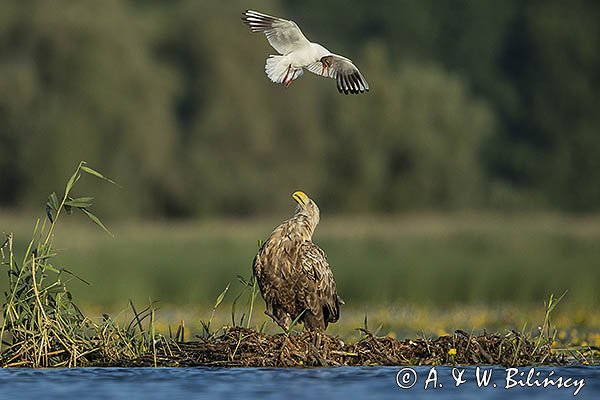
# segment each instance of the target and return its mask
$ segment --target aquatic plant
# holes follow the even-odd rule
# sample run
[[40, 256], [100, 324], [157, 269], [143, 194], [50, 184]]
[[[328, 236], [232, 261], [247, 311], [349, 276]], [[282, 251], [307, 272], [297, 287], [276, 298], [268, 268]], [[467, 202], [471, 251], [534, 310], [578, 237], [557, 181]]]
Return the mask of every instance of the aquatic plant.
[[[68, 181], [60, 199], [54, 192], [48, 197], [45, 218], [36, 220], [31, 239], [21, 257], [17, 257], [13, 235], [8, 233], [1, 247], [1, 265], [6, 269], [8, 280], [8, 289], [5, 293], [5, 301], [2, 307], [2, 324], [0, 330], [0, 366], [41, 367], [72, 367], [89, 364], [100, 359], [104, 362], [131, 357], [147, 352], [150, 346], [155, 344], [155, 333], [152, 329], [154, 314], [152, 306], [138, 314], [133, 306], [135, 325], [122, 330], [107, 314], [99, 325], [83, 314], [74, 301], [67, 284], [71, 279], [78, 279], [88, 285], [88, 283], [74, 273], [54, 262], [57, 252], [53, 245], [55, 229], [62, 215], [79, 211], [106, 232], [112, 234], [96, 215], [90, 210], [94, 197], [73, 197], [74, 186], [85, 175], [94, 176], [110, 183], [116, 183], [81, 161]], [[141, 322], [147, 314], [151, 317], [148, 329], [142, 328]]]

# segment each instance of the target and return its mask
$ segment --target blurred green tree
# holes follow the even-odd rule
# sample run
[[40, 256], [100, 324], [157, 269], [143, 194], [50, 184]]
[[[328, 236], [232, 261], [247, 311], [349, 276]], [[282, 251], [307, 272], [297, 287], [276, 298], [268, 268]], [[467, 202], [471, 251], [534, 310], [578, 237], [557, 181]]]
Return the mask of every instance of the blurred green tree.
[[174, 129], [169, 93], [174, 89], [172, 74], [153, 60], [149, 45], [153, 39], [150, 22], [136, 16], [123, 1], [60, 1], [50, 2], [42, 1], [9, 1], [0, 3], [0, 14], [4, 20], [0, 25], [0, 130], [3, 142], [0, 181], [6, 184], [1, 192], [2, 201], [22, 204], [39, 204], [41, 194], [50, 192], [79, 159], [84, 159], [99, 166], [122, 183], [125, 190], [108, 194], [114, 209], [117, 204], [127, 204], [127, 213], [152, 212], [160, 207], [161, 198], [175, 189], [172, 184], [177, 166], [175, 155], [178, 144]]
[[600, 8], [594, 1], [549, 2], [438, 0], [369, 2], [264, 0], [251, 7], [298, 21], [307, 37], [355, 60], [373, 88], [369, 94], [354, 97], [337, 95], [334, 82], [307, 73], [288, 90], [270, 83], [264, 74], [265, 57], [275, 52], [262, 35], [251, 35], [239, 19], [246, 2], [125, 0], [75, 1], [10, 0], [0, 3], [0, 207], [29, 207], [40, 204], [40, 194], [48, 193], [79, 159], [90, 161], [124, 186], [104, 196], [113, 216], [123, 214], [174, 216], [269, 213], [290, 210], [288, 194], [299, 188], [309, 192], [324, 207], [333, 210], [387, 212], [420, 208], [455, 209], [470, 207], [548, 207], [579, 211], [599, 210], [600, 205], [600, 165], [599, 74]]
[[[215, 213], [243, 215], [290, 208], [289, 194], [300, 187], [312, 193], [322, 179], [324, 144], [328, 139], [326, 129], [322, 122], [322, 89], [305, 77], [288, 90], [270, 83], [264, 73], [265, 58], [276, 51], [270, 48], [263, 35], [251, 35], [239, 20], [240, 8], [238, 4], [204, 3], [190, 1], [184, 3], [174, 16], [178, 24], [171, 27], [160, 47], [165, 58], [176, 61], [172, 66], [183, 80], [178, 98], [179, 120], [184, 145], [186, 170], [191, 172], [186, 177], [189, 196], [194, 201], [190, 211], [197, 214]], [[202, 24], [198, 24], [198, 18], [203, 15], [211, 15]]]
[[581, 1], [568, 2], [553, 1], [542, 3], [532, 2], [523, 3], [514, 21], [503, 61], [516, 92], [516, 106], [503, 121], [508, 128], [500, 131], [494, 139], [494, 145], [490, 152], [492, 162], [490, 169], [519, 187], [533, 188], [548, 204], [559, 208], [582, 211], [597, 210], [600, 205], [600, 132], [600, 97], [598, 90], [600, 83], [600, 28], [597, 22], [600, 15], [600, 6], [597, 2]]
[[[480, 149], [484, 140], [494, 132], [494, 119], [492, 111], [484, 102], [473, 97], [464, 81], [435, 66], [410, 63], [395, 65], [389, 61], [384, 45], [370, 45], [361, 58], [372, 76], [385, 77], [385, 81], [371, 86], [379, 94], [368, 102], [355, 98], [336, 103], [336, 128], [329, 168], [331, 183], [340, 197], [339, 202], [356, 211], [367, 208], [371, 211], [395, 211], [418, 208], [453, 209], [475, 206], [482, 203], [483, 189]], [[341, 180], [344, 184], [334, 185]]]

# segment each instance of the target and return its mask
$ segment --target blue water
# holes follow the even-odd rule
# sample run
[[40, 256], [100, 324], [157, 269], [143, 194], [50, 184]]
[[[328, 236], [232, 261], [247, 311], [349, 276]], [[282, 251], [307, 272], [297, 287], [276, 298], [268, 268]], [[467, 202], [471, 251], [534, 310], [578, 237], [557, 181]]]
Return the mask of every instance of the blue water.
[[[319, 369], [183, 368], [179, 369], [169, 368], [100, 368], [39, 370], [27, 369], [0, 369], [0, 399], [125, 399], [129, 400], [231, 398], [257, 399], [292, 398], [320, 398], [349, 400], [354, 398], [425, 399], [572, 399], [577, 387], [559, 388], [551, 386], [545, 388], [516, 386], [505, 389], [507, 370], [500, 367], [482, 367], [480, 371], [491, 370], [492, 374], [488, 386], [478, 387], [476, 380], [476, 368], [465, 368], [462, 377], [466, 382], [456, 387], [451, 367], [437, 367], [433, 373], [430, 367], [420, 367], [400, 372], [403, 367], [340, 367]], [[534, 368], [533, 377], [540, 381], [546, 377], [579, 380], [583, 379], [584, 385], [575, 398], [580, 399], [600, 399], [600, 367]], [[531, 368], [519, 368], [514, 378], [525, 380]], [[405, 386], [410, 386], [415, 375], [418, 381], [409, 389], [403, 389], [398, 386], [397, 379]], [[427, 390], [424, 383], [430, 378]], [[453, 372], [458, 378], [458, 370]]]

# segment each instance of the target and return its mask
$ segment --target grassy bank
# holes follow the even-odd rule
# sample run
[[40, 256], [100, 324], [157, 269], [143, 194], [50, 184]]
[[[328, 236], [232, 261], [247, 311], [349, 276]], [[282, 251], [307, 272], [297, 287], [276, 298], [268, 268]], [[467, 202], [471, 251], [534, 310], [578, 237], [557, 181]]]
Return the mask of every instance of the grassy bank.
[[[1, 364], [7, 366], [146, 365], [216, 365], [245, 366], [359, 365], [407, 363], [504, 363], [518, 365], [530, 363], [561, 362], [557, 355], [562, 354], [583, 363], [595, 363], [600, 342], [600, 314], [588, 308], [567, 307], [567, 312], [553, 312], [551, 321], [549, 310], [541, 306], [491, 305], [436, 305], [429, 301], [417, 306], [391, 302], [354, 304], [344, 309], [342, 320], [330, 328], [329, 333], [352, 343], [347, 345], [333, 337], [324, 337], [325, 345], [316, 347], [310, 335], [288, 337], [290, 332], [282, 334], [263, 314], [260, 302], [253, 307], [243, 301], [248, 294], [240, 283], [228, 286], [227, 296], [219, 296], [218, 305], [208, 309], [200, 303], [194, 307], [165, 307], [160, 311], [160, 303], [136, 309], [132, 303], [127, 309], [110, 316], [101, 312], [110, 306], [88, 306], [91, 311], [81, 313], [71, 299], [70, 288], [77, 280], [63, 270], [56, 284], [49, 275], [62, 270], [62, 263], [47, 263], [56, 257], [52, 239], [53, 225], [37, 227], [30, 258], [21, 267], [15, 262], [13, 279], [19, 279], [7, 294], [7, 307], [10, 317], [6, 332], [12, 343], [1, 355]], [[78, 225], [68, 226], [73, 242], [88, 244], [91, 237], [81, 233], [88, 229]], [[9, 237], [3, 249], [3, 262], [15, 259], [13, 237]], [[260, 357], [256, 349], [269, 345], [271, 358]], [[122, 281], [123, 275], [114, 270], [112, 278], [115, 283]], [[242, 300], [234, 306], [231, 301], [242, 293]], [[414, 337], [414, 340], [396, 341], [394, 337]], [[228, 229], [223, 225], [216, 225], [224, 235]], [[385, 356], [390, 345], [395, 357]], [[490, 336], [485, 331], [508, 332]], [[191, 339], [195, 341], [184, 345], [175, 343]], [[340, 239], [349, 232], [343, 229], [339, 234]], [[262, 332], [272, 333], [276, 336], [265, 336]], [[471, 342], [478, 344], [469, 351]], [[489, 356], [492, 350], [499, 358]], [[178, 231], [185, 238], [189, 233]], [[521, 346], [528, 348], [524, 354]]]
[[[600, 217], [571, 217], [556, 215], [517, 215], [465, 214], [459, 215], [410, 215], [390, 217], [324, 217], [314, 238], [326, 251], [337, 281], [340, 293], [350, 308], [355, 309], [377, 304], [414, 304], [422, 306], [445, 307], [463, 304], [502, 304], [535, 305], [552, 293], [569, 292], [565, 305], [574, 309], [592, 309], [600, 306], [600, 294], [597, 289], [600, 278]], [[284, 216], [271, 219], [249, 220], [218, 220], [178, 223], [163, 222], [143, 223], [112, 222], [108, 224], [117, 237], [112, 238], [84, 220], [66, 220], [58, 227], [55, 242], [60, 264], [68, 267], [91, 284], [73, 282], [72, 290], [83, 306], [119, 308], [131, 298], [137, 302], [146, 302], [148, 298], [176, 306], [211, 305], [215, 296], [238, 275], [249, 276], [258, 241], [265, 238]], [[15, 232], [15, 246], [22, 249], [32, 230], [32, 217], [0, 214], [0, 231]]]

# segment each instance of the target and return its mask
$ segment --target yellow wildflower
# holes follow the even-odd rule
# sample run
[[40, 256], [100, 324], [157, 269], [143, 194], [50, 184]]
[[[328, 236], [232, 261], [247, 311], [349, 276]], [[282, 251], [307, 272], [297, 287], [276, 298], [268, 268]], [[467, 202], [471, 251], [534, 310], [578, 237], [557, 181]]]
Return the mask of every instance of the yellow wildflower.
[[454, 348], [450, 348], [448, 351], [448, 355], [453, 356], [455, 356], [457, 354], [457, 350]]
[[567, 332], [564, 330], [560, 330], [558, 335], [559, 339], [564, 340], [567, 336]]

